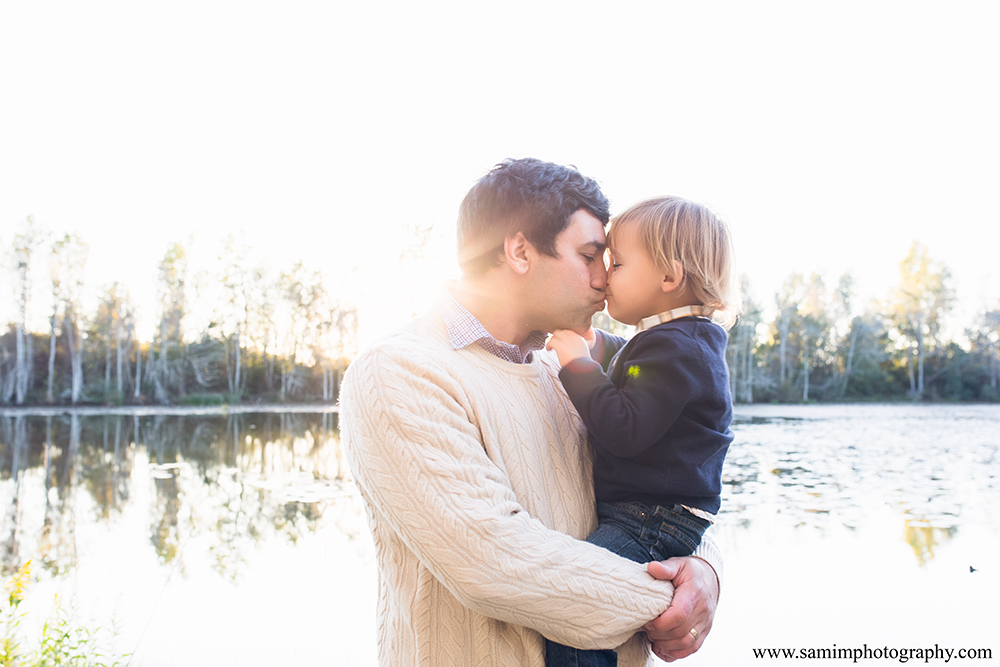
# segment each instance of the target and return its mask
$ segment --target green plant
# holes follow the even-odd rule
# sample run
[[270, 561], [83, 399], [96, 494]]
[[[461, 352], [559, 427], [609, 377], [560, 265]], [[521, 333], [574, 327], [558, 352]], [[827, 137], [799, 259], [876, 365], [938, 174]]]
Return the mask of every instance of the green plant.
[[37, 648], [31, 651], [24, 651], [25, 643], [19, 632], [20, 622], [25, 614], [17, 614], [17, 608], [24, 599], [31, 575], [31, 560], [19, 568], [17, 572], [5, 585], [8, 595], [6, 601], [4, 634], [0, 642], [0, 667], [122, 667], [128, 654], [119, 654], [108, 648], [106, 642], [110, 642], [117, 634], [113, 627], [109, 633], [99, 626], [92, 627], [79, 621], [76, 616], [76, 611], [72, 604], [66, 605], [57, 595], [53, 610], [42, 626]]
[[73, 609], [65, 607], [57, 597], [55, 609], [43, 626], [38, 649], [31, 667], [115, 667], [119, 667], [123, 664], [121, 660], [127, 657], [106, 649], [102, 642], [104, 635], [100, 626], [92, 629], [78, 623]]
[[8, 593], [4, 615], [5, 624], [4, 635], [0, 644], [0, 667], [13, 667], [18, 664], [21, 650], [21, 643], [17, 631], [24, 614], [18, 614], [17, 609], [24, 598], [27, 585], [31, 575], [31, 560], [29, 559], [19, 568], [17, 572], [5, 585], [5, 589]]

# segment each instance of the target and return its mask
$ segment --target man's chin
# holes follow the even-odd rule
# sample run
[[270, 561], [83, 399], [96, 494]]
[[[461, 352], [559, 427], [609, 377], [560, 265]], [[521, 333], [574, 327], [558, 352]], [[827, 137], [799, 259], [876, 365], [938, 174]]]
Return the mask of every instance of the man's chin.
[[572, 331], [582, 336], [592, 328], [592, 319], [594, 315], [604, 309], [604, 302], [602, 301], [599, 307], [595, 306], [586, 312], [581, 314], [577, 320], [573, 322], [566, 321], [558, 324], [552, 324], [550, 329], [545, 329], [550, 333], [556, 330], [564, 329]]
[[585, 336], [588, 331], [592, 328], [592, 319], [593, 315], [601, 311], [595, 311], [589, 315], [585, 321], [574, 327], [570, 327], [570, 329], [579, 335]]

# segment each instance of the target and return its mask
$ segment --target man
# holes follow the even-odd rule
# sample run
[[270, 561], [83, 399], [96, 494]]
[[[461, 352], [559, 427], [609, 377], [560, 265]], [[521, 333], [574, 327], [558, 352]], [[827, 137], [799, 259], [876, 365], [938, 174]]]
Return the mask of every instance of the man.
[[[457, 230], [461, 277], [430, 312], [372, 346], [353, 362], [341, 392], [341, 425], [346, 453], [369, 515], [379, 564], [379, 665], [471, 665], [544, 667], [544, 636], [564, 644], [589, 649], [617, 648], [621, 667], [646, 665], [649, 644], [636, 632], [645, 628], [657, 654], [669, 661], [697, 651], [712, 625], [719, 581], [707, 561], [693, 556], [644, 566], [582, 541], [596, 526], [591, 461], [583, 425], [558, 380], [558, 363], [544, 348], [546, 333], [562, 327], [588, 333], [592, 315], [603, 308], [607, 274], [603, 261], [608, 202], [595, 182], [568, 168], [528, 158], [499, 164], [470, 190], [462, 204]], [[721, 559], [710, 539], [695, 553], [719, 565]]]

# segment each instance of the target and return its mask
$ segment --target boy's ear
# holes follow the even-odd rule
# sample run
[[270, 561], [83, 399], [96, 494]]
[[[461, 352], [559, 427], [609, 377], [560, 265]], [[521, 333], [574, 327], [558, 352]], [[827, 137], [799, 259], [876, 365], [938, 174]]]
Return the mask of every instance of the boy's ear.
[[672, 273], [666, 275], [661, 285], [661, 289], [664, 293], [668, 293], [680, 287], [683, 282], [684, 276], [684, 272], [683, 267], [678, 260], [674, 260], [674, 269]]
[[506, 237], [504, 243], [504, 260], [515, 272], [521, 275], [525, 274], [530, 267], [533, 254], [533, 247], [521, 231], [516, 234]]

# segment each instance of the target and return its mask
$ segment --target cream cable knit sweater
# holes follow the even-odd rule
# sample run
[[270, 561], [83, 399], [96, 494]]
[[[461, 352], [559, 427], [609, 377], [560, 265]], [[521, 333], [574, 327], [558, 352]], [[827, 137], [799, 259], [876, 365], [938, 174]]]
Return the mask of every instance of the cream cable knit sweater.
[[[537, 353], [533, 364], [518, 365], [496, 358], [475, 345], [456, 352], [450, 349], [443, 321], [433, 311], [365, 351], [349, 368], [341, 394], [341, 427], [345, 451], [367, 509], [376, 548], [379, 577], [379, 661], [381, 666], [545, 667], [542, 636], [582, 648], [619, 648], [621, 667], [644, 666], [649, 658], [648, 643], [634, 632], [668, 606], [673, 586], [650, 578], [643, 566], [581, 541], [596, 527], [590, 457], [582, 423], [557, 378], [558, 366], [550, 353]], [[697, 553], [719, 567], [722, 561], [709, 539]]]

